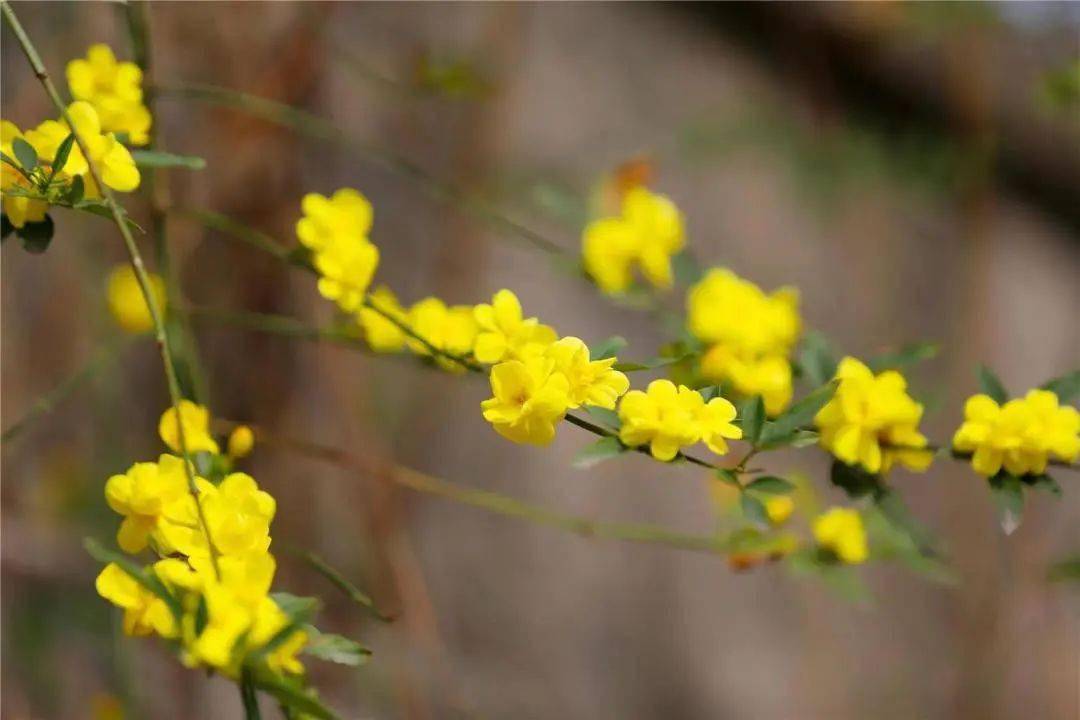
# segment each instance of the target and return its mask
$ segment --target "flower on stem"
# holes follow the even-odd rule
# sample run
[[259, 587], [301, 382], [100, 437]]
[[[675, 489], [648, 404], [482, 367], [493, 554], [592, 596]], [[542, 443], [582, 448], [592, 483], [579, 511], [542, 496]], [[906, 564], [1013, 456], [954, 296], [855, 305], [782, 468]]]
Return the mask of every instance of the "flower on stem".
[[[153, 319], [134, 270], [129, 264], [117, 265], [109, 274], [106, 286], [106, 298], [109, 311], [115, 321], [123, 331], [136, 334], [148, 332], [154, 328]], [[166, 308], [166, 293], [163, 278], [153, 273], [148, 273], [150, 287], [159, 310]]]
[[376, 352], [391, 353], [399, 352], [405, 347], [406, 335], [399, 325], [387, 318], [384, 313], [396, 319], [401, 323], [407, 323], [407, 312], [400, 304], [395, 294], [387, 286], [378, 286], [368, 294], [368, 299], [379, 311], [366, 307], [361, 307], [357, 313], [357, 318], [369, 346]]
[[[478, 330], [472, 306], [447, 306], [440, 298], [428, 297], [414, 304], [409, 311], [407, 324], [415, 334], [424, 339], [426, 343], [412, 337], [407, 338], [406, 343], [410, 350], [417, 354], [427, 356], [433, 355], [431, 348], [456, 357], [464, 357], [472, 352]], [[460, 363], [438, 354], [434, 354], [435, 363], [452, 372], [464, 372], [465, 370]]]
[[[183, 426], [185, 444], [187, 453], [207, 452], [217, 455], [220, 451], [218, 445], [209, 432], [210, 414], [208, 409], [189, 400], [181, 400], [178, 405], [179, 413]], [[181, 453], [185, 450], [181, 446], [176, 408], [170, 406], [162, 415], [159, 422], [159, 434], [163, 442], [175, 452]]]
[[[13, 167], [6, 160], [0, 163], [0, 189], [3, 212], [14, 228], [22, 228], [27, 223], [41, 222], [45, 217], [49, 204], [42, 200], [11, 194], [10, 190], [17, 188], [27, 190], [31, 188], [30, 183], [20, 170]], [[10, 121], [0, 120], [0, 149], [6, 157], [21, 167], [12, 147], [15, 139], [24, 137], [16, 125]]]
[[490, 380], [493, 397], [481, 403], [483, 416], [499, 434], [514, 442], [547, 446], [555, 436], [555, 426], [565, 415], [570, 403], [568, 382], [563, 374], [555, 371], [555, 362], [548, 357], [536, 356], [522, 360], [511, 360], [497, 364], [491, 369]]
[[[103, 133], [98, 113], [90, 103], [83, 101], [75, 101], [68, 106], [67, 113], [74, 124], [74, 131], [87, 150], [99, 173], [102, 181], [111, 189], [122, 192], [130, 192], [138, 188], [141, 178], [139, 171], [128, 149], [119, 142], [111, 132]], [[41, 162], [51, 165], [64, 141], [73, 131], [65, 119], [44, 121], [36, 128], [25, 133], [26, 140], [35, 148]], [[89, 170], [88, 162], [79, 145], [75, 144], [71, 149], [64, 166], [55, 171], [70, 176], [82, 176], [85, 184], [85, 198], [100, 198], [100, 192]]]
[[227, 453], [233, 460], [245, 457], [251, 453], [253, 449], [255, 441], [255, 436], [253, 431], [248, 425], [239, 425], [230, 433], [227, 443]]
[[162, 532], [167, 522], [167, 515], [176, 512], [177, 506], [186, 498], [190, 499], [185, 472], [181, 459], [170, 455], [162, 455], [157, 463], [148, 462], [136, 463], [125, 473], [111, 476], [105, 484], [105, 497], [110, 507], [124, 518], [117, 535], [117, 543], [125, 552], [136, 553], [146, 548], [152, 535], [162, 542]]
[[[215, 548], [221, 556], [240, 555], [253, 552], [266, 552], [271, 542], [269, 528], [276, 511], [276, 502], [272, 496], [259, 488], [254, 478], [244, 473], [231, 473], [217, 486], [201, 478], [197, 478], [198, 500]], [[160, 528], [169, 546], [190, 557], [209, 557], [210, 550], [205, 531], [200, 522], [194, 498], [187, 494], [181, 504], [174, 507], [167, 522]]]
[[152, 119], [149, 111], [143, 103], [142, 70], [133, 62], [118, 62], [111, 48], [104, 44], [95, 44], [88, 49], [86, 57], [74, 59], [67, 64], [66, 73], [69, 87], [73, 98], [91, 103], [100, 116], [103, 131], [127, 134], [130, 144], [142, 146], [148, 143]]
[[540, 323], [535, 317], [524, 319], [520, 302], [512, 291], [503, 288], [493, 295], [492, 304], [477, 304], [473, 310], [478, 330], [473, 351], [478, 362], [493, 364], [506, 359], [522, 360], [531, 355], [541, 352], [558, 338], [553, 328]]
[[569, 336], [560, 339], [547, 347], [546, 353], [554, 362], [555, 371], [562, 374], [567, 379], [569, 404], [569, 408], [576, 408], [582, 405], [589, 405], [614, 410], [618, 398], [629, 390], [629, 381], [625, 374], [613, 368], [618, 358], [611, 357], [600, 360], [591, 360], [588, 346], [578, 338]]
[[1069, 463], [1075, 461], [1080, 451], [1080, 413], [1073, 407], [1060, 405], [1057, 395], [1048, 390], [1030, 390], [1025, 398], [1009, 400], [1000, 406], [989, 396], [980, 394], [970, 397], [965, 404], [965, 420], [953, 437], [953, 449], [972, 453], [972, 468], [981, 475], [991, 478], [1003, 468], [1012, 475], [1043, 474], [1051, 456]]
[[313, 252], [313, 264], [320, 276], [317, 289], [326, 298], [336, 302], [341, 309], [349, 313], [356, 313], [360, 308], [379, 261], [379, 249], [367, 238], [374, 218], [371, 203], [359, 192], [349, 187], [337, 190], [330, 198], [314, 193], [306, 194], [301, 202], [303, 217], [297, 222], [296, 233], [302, 244]]
[[703, 376], [713, 382], [730, 382], [738, 392], [746, 396], [761, 395], [769, 415], [778, 415], [791, 400], [793, 390], [792, 371], [788, 358], [798, 339], [801, 327], [797, 290], [785, 287], [767, 295], [760, 287], [724, 268], [713, 268], [687, 294], [687, 324], [690, 332], [709, 347], [702, 358], [700, 370]]
[[856, 510], [839, 507], [833, 507], [814, 519], [812, 528], [815, 539], [820, 547], [833, 553], [840, 561], [850, 564], [860, 564], [868, 558], [867, 538], [861, 517]]
[[631, 284], [636, 267], [653, 286], [664, 289], [672, 285], [671, 257], [682, 249], [685, 241], [683, 217], [672, 201], [663, 195], [653, 193], [643, 186], [636, 186], [627, 191], [623, 197], [620, 216], [597, 219], [587, 225], [583, 233], [583, 261], [586, 270], [604, 292], [614, 294], [625, 292]]
[[871, 474], [886, 473], [896, 461], [915, 471], [924, 471], [932, 460], [932, 453], [923, 449], [928, 441], [917, 429], [924, 409], [906, 392], [906, 381], [899, 372], [889, 370], [876, 375], [863, 363], [852, 357], [845, 357], [839, 364], [836, 374], [839, 384], [835, 394], [817, 414], [814, 421], [820, 432], [820, 444], [847, 465], [860, 465]]
[[683, 386], [678, 386], [665, 379], [651, 381], [646, 391], [631, 390], [622, 397], [618, 410], [622, 424], [619, 436], [621, 441], [628, 446], [638, 446], [649, 444], [652, 456], [657, 460], [670, 461], [677, 455], [681, 448], [694, 444], [703, 436], [699, 417], [705, 403], [699, 392]]
[[176, 623], [172, 612], [163, 600], [145, 587], [115, 563], [109, 563], [97, 576], [95, 586], [99, 595], [124, 610], [123, 623], [124, 634], [135, 636], [145, 636], [154, 633], [166, 638], [176, 637], [177, 632]]

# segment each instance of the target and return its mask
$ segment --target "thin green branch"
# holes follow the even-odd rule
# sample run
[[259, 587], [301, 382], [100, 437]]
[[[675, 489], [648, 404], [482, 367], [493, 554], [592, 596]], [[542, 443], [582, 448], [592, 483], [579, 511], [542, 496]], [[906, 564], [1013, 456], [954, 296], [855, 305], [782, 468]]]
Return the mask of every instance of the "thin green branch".
[[35, 401], [21, 418], [15, 422], [0, 435], [0, 443], [6, 443], [17, 437], [31, 424], [39, 418], [50, 413], [85, 383], [94, 377], [128, 346], [131, 337], [124, 336], [105, 343], [94, 352], [86, 363], [78, 370]]
[[189, 488], [195, 503], [200, 524], [207, 538], [213, 568], [218, 576], [218, 550], [213, 542], [198, 493], [183, 423], [181, 422], [179, 405], [182, 398], [175, 368], [172, 361], [172, 354], [161, 311], [151, 287], [151, 283], [138, 247], [124, 218], [124, 214], [111, 189], [101, 179], [100, 170], [70, 116], [36, 49], [7, 0], [0, 0], [0, 10], [16, 38], [33, 71], [57, 110], [75, 136], [75, 140], [86, 159], [89, 171], [120, 233], [152, 320], [154, 333], [162, 360], [172, 407], [177, 416], [177, 432]]

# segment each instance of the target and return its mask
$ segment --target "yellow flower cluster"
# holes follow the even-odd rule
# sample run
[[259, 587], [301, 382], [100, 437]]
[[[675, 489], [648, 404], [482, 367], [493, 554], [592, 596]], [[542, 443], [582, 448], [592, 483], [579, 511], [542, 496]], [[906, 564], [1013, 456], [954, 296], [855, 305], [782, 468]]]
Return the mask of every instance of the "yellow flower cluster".
[[344, 187], [328, 197], [315, 193], [307, 194], [302, 201], [303, 217], [297, 222], [296, 232], [300, 242], [312, 252], [314, 266], [320, 275], [318, 290], [322, 296], [337, 303], [346, 313], [355, 313], [360, 309], [379, 260], [379, 249], [369, 241], [368, 234], [373, 222], [373, 210], [369, 201], [358, 191]]
[[673, 277], [671, 258], [683, 248], [685, 242], [684, 221], [681, 213], [670, 199], [639, 185], [631, 188], [622, 196], [621, 215], [594, 220], [585, 227], [583, 234], [583, 262], [586, 271], [605, 293], [624, 293], [632, 284], [635, 267], [654, 286], [666, 289], [672, 285]]
[[[276, 502], [249, 474], [229, 472], [216, 484], [202, 477], [195, 477], [195, 495], [190, 491], [182, 457], [164, 453], [156, 462], [135, 463], [125, 474], [114, 475], [106, 482], [105, 497], [110, 507], [124, 518], [117, 535], [118, 545], [127, 553], [138, 554], [150, 546], [161, 558], [144, 570], [168, 591], [172, 604], [113, 562], [105, 567], [95, 582], [99, 594], [124, 610], [124, 631], [133, 635], [156, 634], [179, 644], [185, 664], [206, 667], [236, 678], [242, 662], [290, 624], [290, 616], [268, 595], [277, 565], [268, 550], [271, 543], [270, 526], [276, 511]], [[209, 411], [185, 400], [178, 415], [171, 409], [162, 416], [159, 429], [163, 441], [173, 450], [177, 450], [179, 425], [183, 426], [185, 441], [192, 452], [218, 453], [218, 446], [209, 433]], [[298, 630], [266, 654], [266, 665], [273, 671], [300, 675], [304, 668], [296, 657], [308, 641], [304, 632]], [[249, 452], [251, 439], [234, 434], [228, 444]]]
[[708, 346], [699, 367], [704, 378], [716, 383], [729, 382], [741, 395], [761, 395], [767, 412], [773, 416], [781, 413], [791, 400], [793, 392], [792, 370], [789, 357], [799, 337], [801, 324], [798, 308], [798, 292], [786, 286], [768, 295], [756, 285], [723, 268], [714, 268], [690, 289], [687, 297], [688, 327], [691, 333]]
[[1003, 469], [1014, 476], [1043, 474], [1051, 456], [1066, 462], [1074, 462], [1080, 454], [1080, 412], [1069, 406], [1061, 406], [1057, 395], [1051, 391], [1035, 389], [1028, 392], [1024, 398], [1010, 400], [1000, 405], [987, 395], [976, 395], [968, 399], [965, 405], [965, 420], [953, 437], [953, 446], [956, 451], [972, 453], [972, 466], [977, 473], [990, 478]]
[[869, 556], [866, 532], [860, 515], [855, 509], [833, 507], [814, 519], [812, 530], [816, 541], [820, 547], [834, 554], [843, 563], [856, 564], [865, 562]]
[[731, 422], [736, 418], [736, 408], [724, 398], [717, 397], [706, 402], [699, 392], [682, 385], [678, 386], [666, 379], [651, 381], [646, 391], [634, 390], [626, 393], [619, 405], [619, 414], [622, 424], [619, 437], [624, 444], [630, 446], [648, 445], [653, 458], [663, 461], [670, 461], [685, 447], [703, 440], [708, 448], [717, 454], [726, 454], [728, 450], [727, 439], [741, 439], [742, 430]]
[[906, 392], [906, 381], [899, 372], [889, 370], [876, 375], [863, 363], [853, 357], [845, 357], [839, 364], [835, 378], [840, 382], [834, 395], [813, 419], [820, 432], [820, 444], [844, 463], [861, 467], [871, 474], [886, 473], [896, 461], [915, 471], [924, 471], [932, 461], [932, 454], [924, 449], [928, 439], [917, 430], [924, 408]]
[[[112, 132], [103, 132], [99, 116], [92, 105], [83, 101], [77, 101], [68, 106], [67, 111], [81, 140], [85, 145], [105, 184], [116, 191], [129, 192], [139, 187], [140, 174], [128, 149], [121, 144]], [[39, 167], [51, 168], [60, 147], [72, 131], [65, 120], [47, 120], [24, 134], [12, 122], [0, 120], [0, 144], [5, 155], [18, 163], [12, 146], [16, 138], [22, 138], [36, 151]], [[3, 194], [3, 210], [14, 227], [21, 227], [27, 222], [37, 222], [43, 220], [48, 205], [42, 200], [11, 195], [8, 191], [16, 187], [30, 190], [31, 184], [20, 170], [4, 162], [0, 184]], [[85, 198], [96, 198], [101, 195], [89, 171], [89, 165], [78, 144], [72, 146], [64, 166], [56, 169], [53, 179], [64, 183], [78, 176], [83, 178]], [[27, 173], [32, 169], [22, 168]]]
[[71, 94], [75, 99], [90, 102], [100, 117], [103, 131], [126, 134], [130, 143], [139, 146], [148, 144], [152, 120], [150, 112], [143, 103], [142, 70], [132, 62], [118, 62], [111, 48], [104, 44], [95, 44], [89, 48], [86, 57], [72, 60], [67, 64], [66, 74]]
[[[144, 333], [154, 328], [151, 314], [134, 271], [129, 264], [117, 265], [109, 274], [106, 286], [106, 298], [109, 311], [120, 328], [129, 333]], [[166, 296], [164, 283], [161, 277], [152, 273], [148, 273], [152, 293], [159, 309], [164, 310], [166, 306]]]

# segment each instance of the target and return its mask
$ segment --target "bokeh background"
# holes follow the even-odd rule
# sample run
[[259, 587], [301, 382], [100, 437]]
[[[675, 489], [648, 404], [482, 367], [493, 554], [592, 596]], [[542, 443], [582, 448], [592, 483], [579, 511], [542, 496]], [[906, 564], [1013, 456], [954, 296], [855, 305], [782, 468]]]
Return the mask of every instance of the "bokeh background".
[[[882, 3], [814, 5], [153, 3], [151, 18], [156, 81], [222, 84], [305, 108], [368, 143], [393, 150], [573, 252], [590, 194], [610, 171], [633, 158], [651, 164], [654, 187], [674, 198], [687, 215], [689, 241], [702, 262], [730, 267], [768, 288], [791, 282], [802, 291], [804, 318], [846, 351], [863, 356], [915, 338], [941, 341], [944, 350], [915, 375], [932, 438], [947, 439], [984, 360], [1017, 392], [1076, 367], [1080, 358], [1080, 105], [1063, 72], [1080, 57], [1078, 4]], [[1047, 582], [1047, 567], [1080, 547], [1080, 502], [1071, 476], [1063, 500], [1036, 493], [1016, 534], [1002, 536], [984, 484], [963, 466], [940, 461], [927, 475], [897, 474], [896, 483], [917, 515], [942, 538], [959, 580], [945, 587], [891, 565], [864, 572], [873, 601], [852, 605], [823, 586], [771, 567], [737, 575], [720, 557], [577, 537], [394, 487], [377, 469], [391, 462], [591, 518], [652, 522], [706, 534], [714, 522], [704, 478], [690, 468], [665, 469], [638, 457], [576, 471], [569, 460], [588, 439], [567, 426], [549, 450], [515, 446], [497, 437], [478, 414], [485, 383], [327, 345], [256, 333], [196, 317], [193, 326], [214, 415], [257, 423], [280, 438], [321, 443], [372, 461], [364, 472], [303, 456], [286, 442], [261, 444], [246, 467], [279, 501], [274, 543], [315, 549], [401, 617], [389, 626], [374, 623], [304, 566], [282, 554], [277, 586], [327, 599], [321, 624], [370, 644], [376, 656], [358, 671], [308, 663], [324, 696], [349, 718], [1055, 718], [1080, 716], [1080, 640], [1075, 589]], [[82, 537], [111, 538], [116, 522], [101, 498], [106, 477], [160, 451], [155, 423], [167, 400], [155, 347], [142, 339], [105, 358], [68, 398], [2, 447], [2, 716], [10, 718], [148, 717], [238, 717], [241, 707], [233, 685], [182, 669], [159, 644], [120, 637], [117, 614], [92, 591], [97, 565], [81, 548]], [[156, 116], [164, 149], [206, 157], [207, 170], [170, 172], [171, 205], [224, 212], [291, 244], [302, 194], [356, 186], [376, 205], [373, 239], [383, 251], [378, 276], [409, 302], [433, 292], [457, 304], [479, 302], [501, 287], [515, 288], [529, 312], [588, 341], [622, 333], [641, 358], [666, 339], [648, 314], [609, 303], [551, 259], [374, 161], [241, 114], [165, 95]], [[8, 429], [43, 395], [84, 366], [117, 336], [103, 305], [104, 277], [124, 256], [113, 228], [103, 220], [56, 212], [57, 239], [40, 257], [7, 242], [2, 253], [2, 426]], [[310, 278], [178, 215], [168, 225], [172, 264], [187, 302], [214, 308], [271, 312], [326, 324], [334, 315]], [[122, 8], [113, 4], [15, 3], [53, 73], [100, 40], [131, 58]], [[6, 27], [2, 43], [2, 116], [26, 127], [53, 114]], [[808, 451], [770, 460], [778, 471], [802, 470], [828, 495], [825, 458]], [[147, 221], [147, 199], [127, 199], [135, 219]]]

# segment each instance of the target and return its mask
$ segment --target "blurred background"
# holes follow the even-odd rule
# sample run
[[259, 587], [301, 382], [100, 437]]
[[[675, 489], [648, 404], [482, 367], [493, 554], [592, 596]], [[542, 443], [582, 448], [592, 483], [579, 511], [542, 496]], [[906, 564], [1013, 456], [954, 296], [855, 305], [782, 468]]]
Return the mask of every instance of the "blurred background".
[[[307, 109], [371, 146], [390, 149], [575, 253], [590, 194], [615, 167], [635, 159], [652, 168], [652, 186], [675, 200], [687, 216], [689, 243], [703, 264], [728, 266], [766, 288], [792, 283], [802, 290], [804, 320], [851, 354], [867, 355], [913, 339], [940, 340], [943, 352], [916, 373], [913, 386], [928, 404], [927, 434], [947, 441], [975, 384], [974, 365], [986, 361], [1017, 393], [1080, 365], [1080, 5], [1066, 3], [873, 4], [487, 4], [153, 3], [150, 14], [156, 83], [216, 83]], [[569, 461], [589, 439], [566, 426], [549, 450], [512, 445], [495, 435], [477, 412], [486, 383], [335, 347], [192, 319], [214, 416], [254, 422], [279, 438], [321, 443], [366, 459], [366, 471], [306, 457], [287, 442], [260, 443], [245, 467], [278, 499], [274, 544], [317, 550], [400, 618], [390, 626], [373, 622], [310, 570], [281, 553], [277, 587], [327, 600], [320, 625], [367, 643], [375, 657], [359, 670], [309, 663], [316, 687], [348, 718], [1070, 718], [1080, 716], [1080, 640], [1075, 589], [1047, 582], [1047, 567], [1080, 548], [1080, 493], [1066, 474], [1064, 499], [1034, 493], [1019, 531], [1002, 535], [985, 484], [964, 466], [940, 461], [924, 476], [897, 472], [894, 481], [918, 517], [940, 536], [959, 578], [955, 586], [936, 585], [897, 566], [865, 570], [872, 601], [857, 605], [775, 566], [734, 574], [722, 557], [579, 537], [401, 489], [379, 475], [388, 462], [591, 518], [656, 523], [705, 534], [715, 521], [702, 474], [630, 457], [582, 472]], [[167, 401], [158, 354], [148, 338], [102, 355], [118, 336], [104, 307], [104, 279], [124, 250], [106, 221], [57, 210], [57, 236], [44, 256], [5, 242], [2, 257], [2, 426], [9, 429], [41, 396], [91, 363], [92, 370], [64, 401], [2, 446], [2, 716], [8, 718], [145, 718], [239, 717], [235, 686], [182, 668], [160, 644], [121, 637], [118, 613], [93, 593], [97, 564], [81, 549], [84, 536], [111, 539], [117, 521], [101, 497], [105, 478], [161, 451], [155, 424]], [[161, 148], [207, 158], [207, 170], [169, 172], [172, 205], [224, 212], [291, 245], [302, 194], [356, 186], [375, 204], [373, 239], [383, 253], [378, 275], [408, 303], [434, 293], [453, 303], [476, 303], [509, 286], [532, 314], [590, 342], [622, 333], [637, 357], [650, 357], [667, 336], [646, 313], [604, 301], [557, 262], [376, 161], [240, 113], [165, 94], [155, 109]], [[179, 215], [167, 224], [172, 264], [187, 302], [220, 309], [271, 312], [327, 324], [334, 314], [310, 278]], [[132, 58], [122, 7], [113, 4], [15, 3], [53, 74], [96, 41]], [[54, 114], [5, 26], [2, 47], [2, 116], [25, 128]], [[836, 502], [820, 452], [770, 458], [776, 471], [802, 471]], [[146, 193], [126, 199], [135, 220], [147, 225]]]

